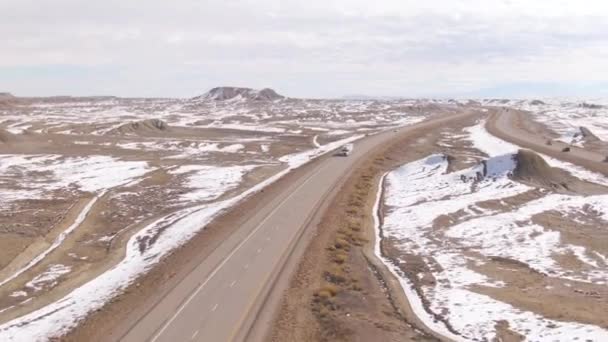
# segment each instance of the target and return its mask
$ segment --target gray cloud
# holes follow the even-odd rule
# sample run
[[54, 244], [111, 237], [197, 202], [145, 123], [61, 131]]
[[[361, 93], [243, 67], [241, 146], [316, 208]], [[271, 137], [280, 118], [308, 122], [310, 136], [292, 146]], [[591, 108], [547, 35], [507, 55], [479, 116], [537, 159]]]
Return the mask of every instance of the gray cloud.
[[0, 88], [24, 94], [87, 93], [112, 92], [119, 95], [172, 96], [191, 96], [219, 84], [233, 84], [257, 87], [270, 86], [297, 96], [338, 96], [351, 93], [422, 96], [429, 95], [456, 94], [521, 82], [573, 84], [608, 81], [608, 6], [592, 0], [583, 4], [566, 1], [522, 1], [438, 0], [425, 3], [409, 0], [380, 0], [373, 2], [357, 0], [292, 1], [246, 0], [205, 1], [183, 0], [169, 2], [160, 0], [87, 2], [72, 0], [39, 1], [27, 0], [5, 0], [0, 5], [0, 30], [3, 34], [3, 51], [0, 57], [0, 72], [11, 76], [0, 78]]

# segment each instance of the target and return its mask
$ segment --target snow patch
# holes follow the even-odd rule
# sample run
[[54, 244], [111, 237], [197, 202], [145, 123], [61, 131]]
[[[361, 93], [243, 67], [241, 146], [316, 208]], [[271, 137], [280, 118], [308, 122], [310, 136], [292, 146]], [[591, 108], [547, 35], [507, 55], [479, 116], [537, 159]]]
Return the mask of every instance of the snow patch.
[[[279, 179], [292, 170], [319, 156], [334, 150], [345, 144], [361, 138], [363, 136], [355, 136], [324, 145], [319, 148], [283, 157], [282, 161], [286, 163], [287, 168], [238, 195], [229, 199], [184, 209], [160, 218], [133, 235], [127, 243], [125, 258], [106, 272], [77, 288], [59, 300], [33, 312], [0, 325], [0, 339], [11, 341], [45, 341], [51, 336], [55, 336], [72, 328], [89, 313], [103, 306], [107, 301], [121, 292], [142, 273], [147, 271], [157, 263], [168, 253], [186, 242], [222, 212], [254, 193], [259, 191]], [[151, 237], [157, 238], [153, 244], [147, 244]]]
[[180, 196], [180, 200], [189, 202], [194, 201], [210, 201], [218, 198], [227, 191], [232, 189], [239, 185], [244, 175], [258, 166], [242, 166], [220, 167], [205, 165], [183, 165], [177, 169], [168, 172], [175, 174], [188, 174], [186, 181], [184, 185], [193, 190]]
[[[403, 165], [385, 176], [386, 187], [385, 200], [387, 211], [382, 228], [383, 237], [396, 241], [397, 248], [419, 255], [430, 266], [436, 281], [436, 286], [423, 286], [421, 290], [433, 313], [442, 314], [462, 337], [450, 337], [457, 339], [489, 340], [495, 337], [495, 322], [506, 318], [511, 329], [527, 336], [530, 340], [569, 339], [573, 336], [595, 340], [608, 339], [608, 332], [600, 327], [572, 322], [554, 321], [528, 311], [524, 311], [470, 290], [471, 285], [499, 287], [504, 285], [470, 269], [470, 264], [483, 263], [483, 259], [462, 255], [463, 248], [485, 257], [498, 256], [520, 261], [539, 271], [555, 277], [603, 284], [608, 277], [608, 271], [588, 257], [588, 251], [580, 246], [562, 244], [559, 232], [545, 229], [530, 222], [532, 215], [550, 210], [567, 213], [573, 210], [581, 210], [586, 204], [603, 213], [608, 212], [608, 196], [594, 196], [584, 197], [552, 194], [529, 202], [517, 209], [505, 212], [480, 208], [477, 203], [487, 201], [497, 201], [529, 191], [530, 187], [510, 180], [507, 176], [515, 166], [512, 156], [518, 148], [488, 134], [482, 124], [466, 130], [473, 145], [490, 156], [486, 163], [487, 177], [478, 178], [485, 168], [481, 165], [447, 174], [448, 161], [444, 155], [435, 155]], [[381, 255], [377, 244], [376, 253], [399, 279], [415, 311], [428, 326], [442, 334], [448, 334], [445, 327], [415, 301], [419, 300], [410, 280], [395, 265]], [[585, 263], [586, 267], [577, 272], [564, 269], [552, 259], [555, 254], [573, 253]], [[457, 223], [449, 227], [444, 235], [432, 228], [437, 215], [462, 212]], [[578, 175], [597, 176], [553, 159], [553, 166], [566, 166], [569, 171]], [[477, 178], [476, 182], [462, 181]]]
[[58, 278], [70, 272], [71, 268], [67, 266], [60, 264], [55, 264], [48, 267], [48, 269], [31, 280], [30, 282], [26, 283], [25, 287], [29, 288], [36, 292], [41, 290], [45, 288], [52, 288], [57, 284]]

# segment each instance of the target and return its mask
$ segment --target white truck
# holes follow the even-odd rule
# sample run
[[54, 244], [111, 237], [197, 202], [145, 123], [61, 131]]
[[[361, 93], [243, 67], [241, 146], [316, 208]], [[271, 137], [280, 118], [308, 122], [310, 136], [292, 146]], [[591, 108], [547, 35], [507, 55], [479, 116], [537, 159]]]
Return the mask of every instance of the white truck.
[[354, 147], [352, 143], [350, 143], [341, 147], [339, 151], [339, 155], [342, 156], [349, 156], [352, 152]]

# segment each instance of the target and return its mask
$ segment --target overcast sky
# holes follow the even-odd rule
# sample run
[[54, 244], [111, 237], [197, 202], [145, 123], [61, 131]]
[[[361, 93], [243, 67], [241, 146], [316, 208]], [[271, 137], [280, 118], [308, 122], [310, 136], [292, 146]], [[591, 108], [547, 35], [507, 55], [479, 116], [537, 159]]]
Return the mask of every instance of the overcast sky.
[[416, 97], [425, 96], [448, 97], [524, 97], [569, 95], [608, 96], [608, 2], [592, 0], [563, 1], [559, 0], [304, 0], [143, 0], [139, 1], [119, 0], [91, 1], [75, 0], [0, 0], [0, 28], [2, 47], [0, 51], [0, 91], [9, 91], [17, 95], [99, 95], [188, 97], [198, 95], [215, 86], [230, 85], [258, 88], [271, 87], [286, 95], [302, 97], [336, 97], [355, 94]]

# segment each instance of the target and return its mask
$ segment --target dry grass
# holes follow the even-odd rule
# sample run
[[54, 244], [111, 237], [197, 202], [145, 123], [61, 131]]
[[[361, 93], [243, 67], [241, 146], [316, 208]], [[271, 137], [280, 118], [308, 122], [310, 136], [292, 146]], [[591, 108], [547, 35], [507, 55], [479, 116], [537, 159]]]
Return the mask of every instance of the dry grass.
[[323, 274], [324, 285], [313, 293], [312, 310], [321, 326], [333, 331], [335, 327], [331, 327], [335, 319], [332, 315], [341, 309], [334, 297], [345, 291], [359, 292], [363, 290], [358, 280], [348, 268], [351, 253], [361, 252], [358, 248], [363, 246], [368, 241], [363, 234], [363, 223], [370, 219], [368, 210], [374, 200], [372, 192], [375, 180], [380, 173], [379, 164], [383, 164], [385, 158], [377, 158], [366, 167], [356, 170], [354, 176], [356, 180], [353, 187], [346, 191], [349, 191], [342, 215], [341, 223], [333, 233], [333, 244], [326, 248], [326, 257], [329, 262], [325, 263]]
[[330, 298], [336, 296], [339, 290], [339, 287], [333, 284], [329, 283], [327, 283], [322, 287], [315, 292], [315, 296], [317, 296], [323, 298]]
[[[320, 233], [314, 241], [302, 269], [298, 274], [298, 281], [291, 294], [295, 298], [284, 311], [294, 315], [285, 321], [283, 330], [276, 330], [286, 335], [272, 341], [297, 340], [307, 341], [400, 340], [435, 340], [414, 327], [402, 314], [390, 293], [386, 292], [386, 282], [380, 279], [383, 275], [371, 267], [367, 256], [369, 239], [373, 239], [372, 214], [378, 182], [383, 173], [403, 163], [428, 154], [433, 149], [431, 139], [438, 139], [439, 135], [429, 135], [429, 130], [421, 130], [404, 136], [373, 151], [374, 156], [357, 165], [336, 198], [332, 201], [331, 209], [319, 226]], [[335, 286], [337, 290], [335, 295], [323, 290], [327, 284]], [[308, 303], [308, 310], [300, 304]], [[419, 143], [420, 137], [425, 137], [425, 141]], [[475, 118], [471, 118], [471, 125]]]
[[[377, 157], [364, 164], [354, 171], [351, 186], [343, 189], [344, 199], [338, 207], [340, 211], [338, 225], [334, 225], [330, 244], [325, 250], [325, 262], [321, 263], [322, 267], [322, 286], [313, 293], [311, 304], [311, 310], [321, 328], [320, 340], [343, 341], [351, 340], [346, 337], [349, 333], [341, 330], [345, 329], [340, 322], [349, 304], [340, 298], [355, 298], [365, 291], [362, 280], [357, 277], [365, 276], [365, 272], [349, 269], [356, 264], [354, 257], [363, 252], [362, 247], [370, 241], [366, 238], [366, 225], [371, 224], [371, 209], [375, 200], [376, 185], [381, 174], [386, 170], [394, 166], [397, 161], [387, 157]], [[395, 146], [387, 146], [378, 154], [387, 154], [395, 149]], [[339, 330], [343, 334], [336, 335]]]

